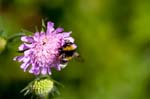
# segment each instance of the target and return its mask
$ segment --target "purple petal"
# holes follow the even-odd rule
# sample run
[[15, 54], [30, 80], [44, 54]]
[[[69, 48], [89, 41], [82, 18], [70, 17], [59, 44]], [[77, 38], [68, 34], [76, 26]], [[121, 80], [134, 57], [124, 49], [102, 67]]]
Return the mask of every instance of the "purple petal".
[[60, 33], [64, 31], [64, 29], [62, 28], [58, 28], [54, 31], [56, 31], [56, 33]]
[[47, 68], [48, 72], [49, 75], [53, 74], [51, 73], [51, 69], [49, 68]]
[[40, 37], [40, 33], [38, 32], [36, 32], [33, 37], [34, 40], [37, 41], [38, 41]]
[[31, 47], [33, 47], [29, 44], [24, 44], [26, 43], [22, 44], [21, 44], [18, 49], [20, 50], [18, 51], [21, 51], [29, 49]]
[[31, 64], [27, 62], [26, 62], [24, 63], [20, 66], [24, 71], [25, 72], [29, 66]]
[[24, 55], [27, 56], [33, 53], [33, 51], [31, 50], [26, 50], [25, 52], [24, 50]]
[[45, 38], [45, 34], [46, 33], [42, 32], [40, 34], [40, 39]]
[[26, 36], [22, 36], [21, 39], [22, 41], [31, 43], [32, 41], [33, 43], [33, 37]]
[[60, 71], [61, 69], [61, 68], [58, 64], [55, 66], [56, 70]]
[[47, 74], [47, 68], [45, 67], [43, 67], [41, 71], [41, 72], [43, 75]]
[[72, 32], [64, 32], [62, 33], [63, 37], [69, 37]]
[[25, 56], [18, 56], [13, 59], [15, 61], [19, 61], [19, 62], [23, 61], [24, 57]]
[[33, 65], [29, 71], [29, 73], [34, 73], [35, 67]]
[[33, 64], [32, 62], [32, 66], [36, 68], [39, 67], [39, 63], [38, 65], [35, 61]]
[[34, 73], [34, 75], [39, 75], [40, 73], [40, 71], [39, 70], [35, 70]]
[[53, 32], [51, 31], [54, 31], [54, 23], [53, 23], [49, 21], [47, 24], [47, 31], [45, 31], [49, 34]]
[[61, 39], [65, 39], [69, 37], [70, 37], [71, 32], [64, 32], [66, 33], [62, 32], [64, 33], [60, 33], [56, 35], [56, 37]]
[[23, 60], [23, 62], [29, 62], [30, 61], [30, 57], [24, 57]]
[[39, 67], [35, 67], [31, 66], [33, 67], [29, 70], [29, 73], [34, 73], [32, 74], [39, 75], [40, 73], [40, 68]]
[[66, 37], [68, 38], [63, 38], [66, 40], [73, 43], [74, 42], [74, 38], [70, 37]]

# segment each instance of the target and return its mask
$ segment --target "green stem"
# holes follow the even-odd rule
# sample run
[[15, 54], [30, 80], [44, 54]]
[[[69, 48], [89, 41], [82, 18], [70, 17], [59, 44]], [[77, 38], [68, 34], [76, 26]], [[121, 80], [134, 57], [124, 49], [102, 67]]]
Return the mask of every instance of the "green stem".
[[44, 99], [49, 99], [49, 95], [47, 95], [49, 94], [45, 95]]
[[13, 40], [17, 37], [19, 37], [25, 35], [24, 33], [17, 33], [19, 34], [15, 34], [8, 38], [8, 42], [14, 41]]

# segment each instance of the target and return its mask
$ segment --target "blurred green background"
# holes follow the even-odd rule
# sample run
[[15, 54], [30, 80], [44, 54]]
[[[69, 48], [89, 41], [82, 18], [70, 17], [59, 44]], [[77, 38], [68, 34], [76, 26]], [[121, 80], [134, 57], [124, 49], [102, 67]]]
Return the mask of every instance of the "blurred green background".
[[12, 60], [14, 56], [18, 55], [17, 48], [21, 42], [17, 42], [19, 38], [12, 40], [8, 39], [14, 35], [21, 32], [21, 29], [25, 29], [30, 31], [35, 32], [35, 25], [40, 29], [41, 25], [41, 19], [43, 19], [55, 22], [56, 27], [60, 26], [65, 28], [65, 31], [73, 31], [72, 35], [76, 40], [78, 47], [78, 51], [81, 55], [85, 62], [79, 62], [75, 60], [72, 60], [67, 67], [60, 72], [56, 72], [53, 68], [53, 73], [52, 78], [60, 82], [66, 86], [64, 88], [58, 87], [61, 94], [55, 96], [51, 99], [150, 99], [150, 30], [150, 0], [0, 0], [0, 69], [0, 99], [29, 99], [30, 95], [25, 97], [19, 93], [28, 83], [34, 79], [33, 75], [23, 71], [20, 67], [20, 63], [15, 62]]

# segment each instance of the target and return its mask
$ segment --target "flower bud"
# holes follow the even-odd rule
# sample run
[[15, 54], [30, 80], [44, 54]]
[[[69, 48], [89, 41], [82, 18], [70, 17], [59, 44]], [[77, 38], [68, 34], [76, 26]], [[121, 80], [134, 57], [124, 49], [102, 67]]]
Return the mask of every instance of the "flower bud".
[[52, 80], [46, 78], [44, 79], [40, 79], [33, 82], [32, 89], [33, 91], [36, 95], [45, 96], [47, 95], [52, 91], [54, 84]]
[[25, 96], [31, 93], [31, 94], [41, 97], [46, 97], [50, 94], [48, 93], [53, 93], [53, 91], [55, 91], [54, 81], [48, 77], [40, 77], [36, 79], [29, 83], [25, 88], [20, 91], [23, 92], [24, 92], [24, 96]]

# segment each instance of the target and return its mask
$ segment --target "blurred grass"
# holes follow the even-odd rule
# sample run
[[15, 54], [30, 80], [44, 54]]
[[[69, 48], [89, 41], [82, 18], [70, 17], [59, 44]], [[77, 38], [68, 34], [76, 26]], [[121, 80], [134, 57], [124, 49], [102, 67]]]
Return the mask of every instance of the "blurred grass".
[[[48, 21], [49, 20], [55, 22], [57, 26], [61, 26], [65, 28], [65, 31], [72, 31], [77, 44], [78, 44], [78, 50], [81, 55], [85, 61], [80, 63], [74, 60], [70, 62], [68, 66], [60, 72], [53, 71], [53, 78], [59, 81], [65, 85], [65, 88], [60, 88], [61, 94], [60, 96], [52, 97], [55, 99], [119, 99], [146, 99], [150, 98], [149, 91], [150, 93], [150, 67], [149, 69], [150, 61], [150, 28], [149, 30], [150, 22], [150, 18], [149, 8], [150, 1], [146, 0], [78, 0], [73, 1], [67, 0], [1, 0], [0, 13], [0, 30], [4, 31], [5, 35], [8, 37], [17, 33], [20, 33], [22, 28], [35, 32], [34, 31], [36, 25], [40, 29], [41, 19], [43, 18]], [[31, 74], [25, 73], [19, 68], [20, 63], [13, 62], [12, 58], [17, 55], [16, 51], [19, 44], [17, 40], [8, 44], [4, 52], [0, 56], [0, 76], [1, 80], [0, 85], [0, 99], [20, 98], [27, 98], [20, 95], [19, 92], [27, 83], [33, 79], [33, 77]]]

